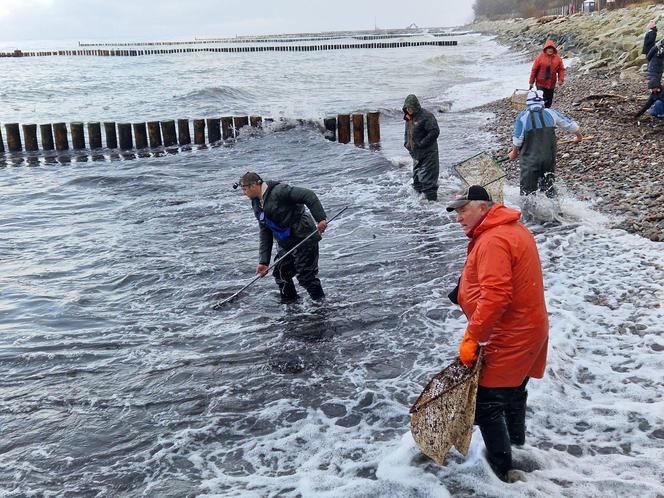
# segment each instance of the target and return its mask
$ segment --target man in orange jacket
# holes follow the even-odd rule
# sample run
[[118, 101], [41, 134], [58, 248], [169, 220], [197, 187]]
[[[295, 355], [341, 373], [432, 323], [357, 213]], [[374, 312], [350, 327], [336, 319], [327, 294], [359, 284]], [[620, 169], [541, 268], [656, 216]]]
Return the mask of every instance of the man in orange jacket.
[[561, 58], [557, 53], [557, 48], [554, 42], [549, 39], [545, 44], [542, 52], [535, 59], [531, 69], [529, 84], [530, 90], [535, 83], [538, 89], [543, 91], [545, 104], [545, 108], [550, 108], [552, 104], [554, 91], [556, 84], [564, 85], [565, 74], [565, 70], [563, 62]]
[[506, 481], [508, 471], [512, 469], [511, 444], [523, 445], [525, 441], [526, 384], [531, 377], [542, 378], [545, 370], [548, 340], [548, 322], [540, 260], [534, 238], [525, 226], [519, 222], [520, 213], [501, 204], [493, 204], [489, 195], [483, 187], [475, 185], [447, 206], [447, 212], [456, 211], [456, 219], [470, 239], [467, 258], [459, 283], [457, 300], [469, 321], [459, 351], [460, 360], [469, 368], [476, 361], [479, 347], [483, 345], [484, 357], [477, 394], [475, 422], [480, 428], [487, 450], [487, 459], [498, 477]]

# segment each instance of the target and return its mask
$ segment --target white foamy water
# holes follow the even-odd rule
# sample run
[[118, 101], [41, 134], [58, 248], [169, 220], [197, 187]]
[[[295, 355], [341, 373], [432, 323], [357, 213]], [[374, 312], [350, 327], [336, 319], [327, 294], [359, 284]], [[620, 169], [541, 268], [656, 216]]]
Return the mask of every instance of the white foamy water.
[[[452, 164], [487, 148], [507, 149], [478, 128], [492, 115], [453, 111], [509, 94], [530, 64], [484, 37], [464, 36], [456, 49], [413, 49], [223, 57], [207, 54], [126, 60], [66, 59], [5, 61], [1, 118], [4, 122], [32, 120], [144, 119], [242, 112], [314, 118], [333, 112], [382, 109], [382, 148], [379, 153], [322, 140], [319, 131], [303, 125], [245, 135], [234, 145], [131, 160], [67, 161], [29, 166], [16, 160], [0, 171], [0, 254], [0, 357], [2, 372], [0, 383], [0, 496], [420, 497], [477, 496], [664, 496], [663, 431], [663, 253], [660, 245], [610, 227], [613, 219], [597, 214], [592, 204], [562, 195], [562, 223], [532, 224], [542, 260], [551, 326], [549, 360], [545, 379], [530, 381], [527, 443], [514, 454], [524, 480], [506, 485], [492, 474], [483, 456], [483, 441], [476, 430], [468, 458], [452, 451], [442, 467], [422, 456], [410, 435], [408, 410], [429, 379], [454, 358], [467, 321], [446, 296], [455, 284], [465, 257], [467, 240], [441, 203], [431, 205], [416, 198], [409, 185], [410, 160], [403, 146], [402, 101], [413, 92], [433, 111], [452, 99], [452, 113], [436, 113], [441, 127], [441, 198], [449, 197], [462, 183], [448, 172]], [[247, 201], [229, 187], [247, 169], [316, 190], [330, 215], [348, 204], [349, 210], [331, 225], [321, 244], [321, 276], [328, 298], [322, 306], [307, 300], [281, 306], [270, 278], [259, 282], [231, 307], [213, 312], [214, 302], [250, 279], [256, 262], [257, 230]], [[119, 89], [106, 113], [98, 113], [110, 86]], [[507, 185], [507, 204], [518, 204], [517, 186]], [[125, 85], [140, 78], [141, 88]]]

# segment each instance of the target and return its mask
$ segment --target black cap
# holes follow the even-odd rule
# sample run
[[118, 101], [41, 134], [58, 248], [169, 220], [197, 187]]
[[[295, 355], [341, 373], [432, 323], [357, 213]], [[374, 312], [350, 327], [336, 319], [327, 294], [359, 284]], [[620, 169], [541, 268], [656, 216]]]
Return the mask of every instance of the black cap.
[[486, 201], [491, 202], [491, 198], [490, 196], [484, 187], [478, 185], [474, 185], [469, 187], [467, 191], [462, 194], [462, 196], [458, 197], [447, 206], [447, 211], [450, 212], [456, 209], [465, 205], [469, 202], [475, 200]]

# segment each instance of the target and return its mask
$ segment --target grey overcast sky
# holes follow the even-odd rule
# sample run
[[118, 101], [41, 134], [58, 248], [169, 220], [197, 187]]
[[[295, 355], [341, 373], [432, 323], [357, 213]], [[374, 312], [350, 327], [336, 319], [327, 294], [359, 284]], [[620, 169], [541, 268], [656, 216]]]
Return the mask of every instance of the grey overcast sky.
[[225, 36], [327, 31], [382, 28], [402, 28], [414, 23], [421, 27], [462, 25], [472, 19], [472, 0], [153, 0], [0, 0], [0, 41], [62, 39], [85, 40], [118, 39], [145, 40], [183, 38], [198, 36]]

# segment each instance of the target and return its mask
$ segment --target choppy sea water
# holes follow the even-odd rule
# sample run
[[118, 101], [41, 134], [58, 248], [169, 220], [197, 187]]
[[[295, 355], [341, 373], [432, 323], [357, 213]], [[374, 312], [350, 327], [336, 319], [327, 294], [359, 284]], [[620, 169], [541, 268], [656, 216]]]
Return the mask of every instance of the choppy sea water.
[[[163, 56], [121, 60], [69, 58], [3, 60], [0, 121], [139, 120], [210, 116], [240, 113], [315, 119], [328, 113], [381, 109], [383, 147], [379, 152], [325, 141], [314, 126], [285, 126], [242, 136], [234, 145], [126, 160], [106, 154], [98, 161], [70, 159], [31, 163], [9, 156], [0, 172], [0, 369], [0, 496], [239, 496], [243, 497], [654, 496], [664, 495], [662, 370], [663, 258], [660, 245], [615, 229], [588, 204], [563, 197], [564, 223], [530, 224], [540, 248], [551, 320], [550, 362], [544, 379], [530, 383], [527, 445], [514, 452], [526, 480], [508, 486], [494, 477], [482, 456], [483, 442], [476, 431], [467, 459], [452, 451], [444, 467], [423, 458], [409, 434], [408, 410], [430, 377], [453, 359], [467, 320], [446, 298], [465, 260], [465, 237], [441, 204], [422, 203], [409, 188], [409, 159], [402, 146], [403, 124], [399, 110], [406, 94], [416, 92], [433, 111], [452, 100], [452, 113], [439, 113], [442, 199], [462, 185], [449, 171], [450, 164], [497, 144], [478, 128], [490, 115], [462, 110], [509, 93], [527, 78], [527, 61], [476, 35], [460, 38], [460, 47], [314, 53]], [[321, 244], [321, 276], [328, 298], [321, 306], [304, 297], [295, 304], [281, 305], [271, 279], [260, 280], [232, 305], [215, 312], [211, 305], [252, 278], [257, 256], [257, 228], [248, 203], [231, 185], [246, 170], [316, 190], [330, 215], [347, 205], [349, 210], [331, 224]], [[507, 186], [507, 204], [517, 203], [517, 188]]]

